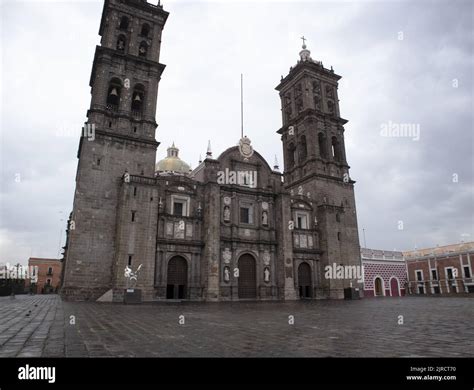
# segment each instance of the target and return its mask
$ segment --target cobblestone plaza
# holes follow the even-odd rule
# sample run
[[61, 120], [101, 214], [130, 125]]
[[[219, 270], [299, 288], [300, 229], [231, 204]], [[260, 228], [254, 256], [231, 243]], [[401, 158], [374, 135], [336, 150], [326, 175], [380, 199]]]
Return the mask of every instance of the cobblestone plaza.
[[0, 357], [7, 357], [330, 357], [473, 357], [474, 330], [473, 326], [474, 300], [467, 298], [433, 298], [419, 297], [368, 299], [356, 301], [305, 301], [265, 303], [253, 302], [223, 303], [172, 303], [135, 305], [64, 302], [56, 295], [21, 296], [0, 298]]

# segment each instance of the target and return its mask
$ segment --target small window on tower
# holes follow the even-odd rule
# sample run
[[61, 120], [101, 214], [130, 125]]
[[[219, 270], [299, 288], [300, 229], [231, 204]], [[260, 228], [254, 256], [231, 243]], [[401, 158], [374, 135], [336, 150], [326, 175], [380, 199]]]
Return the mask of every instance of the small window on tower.
[[149, 25], [145, 23], [145, 25], [144, 23], [141, 30], [141, 34], [140, 35], [144, 37], [148, 37], [150, 30], [150, 29]]
[[143, 104], [144, 100], [144, 87], [140, 84], [135, 86], [132, 96], [132, 100], [131, 107], [132, 111], [134, 114], [138, 114], [142, 113]]
[[319, 133], [318, 136], [318, 142], [320, 157], [323, 158], [327, 158], [327, 154], [326, 137], [323, 133]]
[[337, 161], [341, 161], [340, 145], [338, 140], [337, 137], [332, 137], [331, 141], [332, 147], [332, 155], [333, 159]]
[[129, 255], [128, 258], [128, 266], [131, 266], [132, 264], [132, 255]]
[[146, 42], [144, 41], [143, 40], [140, 44], [139, 49], [139, 56], [144, 57], [146, 57], [147, 56], [148, 46]]
[[119, 29], [123, 30], [127, 30], [129, 25], [129, 20], [126, 16], [122, 16], [121, 20], [120, 21]]
[[110, 83], [109, 86], [106, 105], [107, 103], [107, 108], [112, 111], [117, 111], [119, 107], [120, 98], [121, 92], [121, 82], [118, 78], [113, 78]]
[[131, 211], [131, 222], [135, 222], [135, 219], [136, 211]]
[[126, 37], [124, 35], [120, 35], [117, 40], [117, 42], [116, 49], [123, 52], [125, 50], [126, 42]]

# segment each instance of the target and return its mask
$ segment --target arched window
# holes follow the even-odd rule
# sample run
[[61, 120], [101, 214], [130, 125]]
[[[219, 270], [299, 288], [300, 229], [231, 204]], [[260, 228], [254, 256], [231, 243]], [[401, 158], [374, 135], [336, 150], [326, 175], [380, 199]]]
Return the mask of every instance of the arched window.
[[320, 157], [323, 158], [327, 158], [327, 147], [326, 138], [324, 134], [323, 133], [319, 133], [318, 136], [318, 142]]
[[142, 41], [139, 46], [139, 56], [144, 57], [146, 57], [147, 56], [148, 46], [146, 42], [144, 41]]
[[150, 26], [146, 23], [142, 25], [141, 31], [140, 35], [144, 37], [148, 37], [150, 30]]
[[333, 136], [331, 141], [332, 147], [332, 155], [333, 159], [337, 161], [341, 161], [340, 145], [338, 140], [337, 137]]
[[137, 84], [134, 88], [132, 96], [131, 109], [133, 114], [136, 115], [141, 115], [143, 111], [145, 93], [143, 85], [139, 84]]
[[120, 21], [119, 28], [121, 30], [127, 30], [129, 25], [129, 21], [128, 17], [124, 16], [123, 15]]
[[110, 81], [109, 85], [106, 104], [108, 109], [113, 111], [117, 111], [119, 107], [122, 84], [119, 78], [114, 78]]
[[288, 168], [292, 168], [295, 164], [296, 158], [295, 160], [296, 150], [295, 145], [292, 143], [290, 143], [288, 147]]
[[299, 144], [299, 161], [300, 163], [306, 160], [307, 156], [307, 146], [305, 134], [300, 137]]
[[124, 51], [126, 46], [126, 39], [125, 35], [121, 34], [118, 38], [117, 40], [116, 49], [120, 51]]

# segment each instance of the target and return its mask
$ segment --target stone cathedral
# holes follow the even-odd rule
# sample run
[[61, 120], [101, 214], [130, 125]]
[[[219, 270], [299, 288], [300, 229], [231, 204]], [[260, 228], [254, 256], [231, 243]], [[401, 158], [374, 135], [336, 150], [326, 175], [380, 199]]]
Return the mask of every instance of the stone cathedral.
[[284, 168], [281, 174], [277, 165], [271, 167], [254, 148], [247, 136], [215, 158], [209, 147], [205, 159], [193, 170], [179, 158], [179, 150], [174, 144], [168, 148], [167, 157], [156, 164], [157, 142], [155, 138], [158, 85], [165, 68], [159, 59], [163, 28], [169, 15], [160, 4], [154, 5], [142, 0], [105, 0], [99, 31], [101, 42], [96, 48], [90, 80], [91, 99], [83, 134], [80, 139], [73, 209], [68, 223], [61, 294], [67, 300], [122, 301], [129, 290], [130, 272], [141, 301], [180, 300], [206, 301], [277, 300], [343, 298], [345, 289], [358, 286], [355, 280], [326, 278], [324, 270], [327, 265], [361, 265], [353, 181], [350, 177], [344, 142], [344, 125], [348, 122], [340, 116], [338, 93], [339, 76], [312, 58], [304, 42], [297, 62], [276, 87], [281, 99], [282, 126], [277, 132], [281, 137], [284, 154]]

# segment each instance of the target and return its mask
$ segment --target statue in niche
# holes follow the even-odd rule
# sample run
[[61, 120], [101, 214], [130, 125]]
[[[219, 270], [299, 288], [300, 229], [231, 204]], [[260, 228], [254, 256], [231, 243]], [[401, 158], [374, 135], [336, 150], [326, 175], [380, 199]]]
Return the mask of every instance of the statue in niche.
[[262, 225], [267, 226], [268, 226], [268, 213], [267, 211], [263, 211], [262, 214]]
[[230, 280], [230, 272], [229, 267], [225, 266], [227, 267], [224, 267], [224, 280], [225, 282], [229, 282]]
[[229, 222], [231, 218], [230, 207], [226, 205], [225, 207], [224, 205], [223, 217], [224, 215], [224, 220], [225, 222]]
[[267, 284], [270, 280], [270, 271], [268, 267], [267, 266], [264, 270], [264, 280]]

